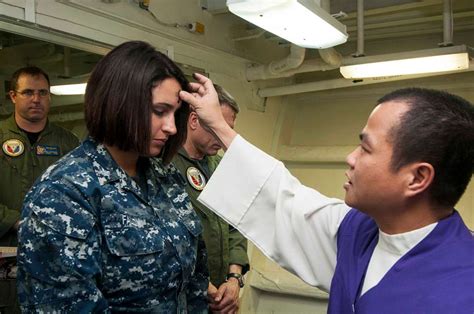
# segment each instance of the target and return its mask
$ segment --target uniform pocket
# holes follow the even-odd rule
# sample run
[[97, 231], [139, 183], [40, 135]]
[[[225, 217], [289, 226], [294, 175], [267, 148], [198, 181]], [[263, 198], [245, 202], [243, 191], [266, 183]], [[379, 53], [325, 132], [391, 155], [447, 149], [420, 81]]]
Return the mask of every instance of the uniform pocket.
[[38, 218], [42, 223], [57, 232], [68, 237], [85, 240], [96, 223], [95, 218], [86, 208], [86, 201], [68, 195], [68, 191], [60, 189], [53, 185], [48, 185], [44, 184], [39, 190], [35, 191], [32, 200], [26, 199], [24, 206], [30, 209]]
[[108, 248], [111, 253], [118, 256], [129, 256], [150, 254], [163, 251], [164, 247], [164, 239], [165, 235], [161, 229], [156, 224], [151, 221], [150, 217], [143, 217], [131, 216], [124, 213], [116, 212], [111, 213], [103, 213], [102, 218], [105, 240]]
[[202, 232], [203, 230], [201, 222], [199, 218], [195, 212], [192, 212], [192, 214], [188, 216], [181, 216], [181, 221], [186, 228], [194, 237], [198, 237]]

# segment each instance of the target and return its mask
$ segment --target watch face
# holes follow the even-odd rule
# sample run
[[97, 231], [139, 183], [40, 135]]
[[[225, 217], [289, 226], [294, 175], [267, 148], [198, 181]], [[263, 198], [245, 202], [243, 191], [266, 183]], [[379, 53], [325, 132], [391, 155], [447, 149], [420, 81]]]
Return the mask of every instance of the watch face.
[[230, 273], [226, 275], [226, 281], [227, 281], [231, 278], [236, 278], [238, 281], [239, 285], [241, 288], [244, 287], [244, 281], [242, 275], [237, 273]]

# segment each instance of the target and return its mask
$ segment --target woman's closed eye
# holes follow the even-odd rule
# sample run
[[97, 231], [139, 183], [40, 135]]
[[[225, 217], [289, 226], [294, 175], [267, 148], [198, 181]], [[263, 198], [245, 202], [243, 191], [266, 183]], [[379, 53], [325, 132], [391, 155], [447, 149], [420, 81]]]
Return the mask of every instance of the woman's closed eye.
[[153, 111], [154, 114], [160, 117], [164, 115], [166, 111], [166, 110], [154, 108]]

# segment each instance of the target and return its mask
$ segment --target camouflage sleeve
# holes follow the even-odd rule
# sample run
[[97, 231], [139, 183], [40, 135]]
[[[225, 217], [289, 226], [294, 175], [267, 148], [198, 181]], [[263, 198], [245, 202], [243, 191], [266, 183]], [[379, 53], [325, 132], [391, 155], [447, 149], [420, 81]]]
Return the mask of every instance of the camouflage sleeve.
[[20, 303], [23, 312], [87, 313], [108, 311], [108, 304], [96, 284], [96, 278], [100, 278], [101, 274], [100, 234], [95, 225], [95, 220], [90, 204], [85, 200], [84, 196], [71, 185], [66, 183], [58, 184], [38, 185], [27, 197], [24, 204], [19, 235], [18, 268], [17, 286]]
[[11, 229], [20, 218], [20, 212], [21, 211], [8, 208], [5, 204], [0, 204], [0, 239]]
[[247, 239], [236, 229], [233, 226], [229, 225], [229, 264], [236, 264], [242, 266], [242, 274], [245, 274], [249, 269], [249, 261], [247, 253]]
[[201, 234], [198, 239], [197, 257], [196, 264], [195, 272], [190, 280], [187, 291], [187, 295], [188, 313], [197, 313], [208, 314], [207, 290], [209, 281], [209, 273], [207, 265], [207, 255], [205, 246], [204, 241]]

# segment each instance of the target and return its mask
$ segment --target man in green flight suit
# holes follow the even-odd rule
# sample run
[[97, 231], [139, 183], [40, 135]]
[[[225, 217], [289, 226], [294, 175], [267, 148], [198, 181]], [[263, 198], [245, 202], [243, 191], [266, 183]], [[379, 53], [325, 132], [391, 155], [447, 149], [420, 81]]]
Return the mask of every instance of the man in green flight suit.
[[[74, 148], [79, 144], [77, 137], [70, 132], [49, 122], [48, 115], [51, 100], [50, 91], [50, 83], [48, 75], [39, 68], [30, 66], [17, 70], [12, 76], [9, 94], [15, 108], [11, 117], [0, 122], [0, 174], [0, 247], [15, 247], [17, 243], [17, 232], [19, 225], [20, 213], [24, 197], [36, 179], [53, 163]], [[0, 260], [0, 312], [11, 313], [19, 312], [16, 295], [15, 268], [12, 264], [7, 265]]]
[[[242, 275], [249, 269], [249, 265], [247, 253], [247, 240], [235, 229], [210, 210], [196, 200], [219, 163], [221, 158], [217, 153], [221, 148], [220, 144], [199, 123], [198, 115], [192, 111], [188, 119], [187, 138], [183, 147], [174, 158], [173, 162], [187, 182], [186, 190], [190, 196], [192, 204], [199, 216], [204, 229], [203, 235], [208, 253], [208, 263], [210, 274], [210, 281], [208, 292], [210, 303], [210, 310], [222, 313], [235, 313], [238, 309], [238, 299], [240, 289], [243, 285]], [[232, 96], [219, 86], [215, 85], [223, 115], [229, 125], [233, 128], [239, 108]]]

